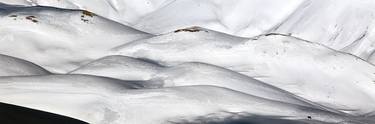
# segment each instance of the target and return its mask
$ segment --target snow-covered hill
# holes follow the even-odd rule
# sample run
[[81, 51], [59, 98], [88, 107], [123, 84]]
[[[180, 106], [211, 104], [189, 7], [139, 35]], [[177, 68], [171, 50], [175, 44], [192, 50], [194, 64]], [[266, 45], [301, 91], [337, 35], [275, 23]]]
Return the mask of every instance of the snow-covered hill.
[[1, 103], [23, 106], [25, 111], [39, 110], [69, 117], [96, 124], [160, 124], [171, 123], [176, 124], [199, 123], [302, 124], [329, 124], [333, 123], [348, 124], [375, 124], [375, 66], [371, 63], [375, 62], [373, 42], [375, 4], [373, 0], [244, 0], [231, 1], [225, 0], [0, 0], [0, 124], [6, 123], [15, 118], [5, 118], [9, 110], [3, 111]]
[[[231, 69], [255, 78], [285, 90], [312, 101], [351, 113], [365, 114], [375, 110], [375, 106], [371, 103], [375, 101], [374, 83], [375, 75], [375, 67], [360, 58], [331, 49], [315, 43], [310, 42], [293, 37], [276, 34], [262, 35], [249, 40], [244, 40], [241, 38], [235, 38], [231, 36], [200, 28], [197, 32], [184, 31], [180, 32], [173, 32], [168, 34], [129, 43], [115, 49], [117, 54], [141, 58], [148, 58], [167, 65], [174, 65], [185, 62], [202, 62], [216, 65]], [[224, 40], [215, 40], [218, 36], [229, 38]], [[348, 101], [347, 97], [356, 97], [356, 101]]]
[[12, 57], [0, 54], [0, 76], [13, 76], [32, 75], [46, 75], [50, 74], [50, 72], [35, 64], [24, 60]]
[[172, 67], [162, 67], [156, 64], [133, 58], [122, 56], [108, 56], [95, 61], [71, 73], [78, 74], [85, 74], [109, 77], [126, 80], [138, 80], [138, 84], [148, 88], [161, 87], [189, 86], [196, 85], [209, 85], [223, 87], [242, 92], [247, 94], [272, 100], [312, 107], [322, 107], [312, 102], [296, 96], [288, 92], [238, 73], [227, 69], [203, 63], [186, 63]]
[[123, 56], [107, 56], [105, 57], [104, 57], [89, 63], [86, 65], [80, 67], [68, 73], [73, 74], [86, 74], [103, 76], [115, 78], [125, 80], [148, 80], [150, 79], [163, 68], [162, 67], [161, 65], [134, 58]]
[[362, 58], [373, 62], [375, 57], [372, 57], [375, 48], [373, 47], [374, 41], [373, 35], [375, 4], [374, 0], [345, 0], [341, 1], [333, 0], [289, 0], [285, 1], [273, 0], [240, 0], [236, 1], [218, 0], [119, 0], [98, 0], [87, 2], [88, 1], [66, 0], [45, 0], [41, 1], [13, 0], [0, 0], [0, 2], [23, 5], [40, 5], [51, 6], [74, 9], [84, 9], [92, 11], [98, 14], [144, 31], [156, 34], [163, 34], [181, 28], [192, 26], [198, 26], [239, 36], [243, 36], [250, 37], [266, 33], [274, 32], [288, 34], [311, 41], [321, 43], [335, 49], [356, 55]]
[[281, 22], [279, 26], [274, 28], [272, 32], [278, 32], [286, 34], [291, 34], [294, 36], [299, 37], [311, 41], [323, 44], [332, 48], [342, 51], [354, 54], [364, 59], [371, 57], [375, 49], [374, 46], [374, 37], [375, 5], [375, 1], [371, 0], [343, 0], [339, 1], [335, 0], [307, 0], [288, 18]]
[[[310, 118], [316, 121], [334, 122], [336, 123], [355, 120], [355, 118], [314, 108], [305, 107], [268, 100], [234, 91], [223, 88], [208, 86], [181, 87], [141, 90], [129, 90], [126, 88], [108, 84], [108, 86], [115, 88], [108, 90], [100, 90], [99, 86], [87, 88], [85, 87], [77, 87], [73, 85], [73, 89], [68, 88], [70, 84], [78, 80], [71, 82], [67, 81], [68, 85], [54, 82], [48, 83], [49, 80], [39, 79], [45, 83], [33, 83], [27, 78], [17, 78], [10, 81], [14, 83], [0, 83], [1, 87], [0, 96], [2, 101], [5, 102], [64, 115], [83, 120], [90, 123], [106, 123], [119, 124], [124, 122], [134, 124], [165, 123], [186, 119], [190, 120], [200, 116], [207, 116], [213, 114], [215, 118], [225, 118], [233, 114], [248, 113], [255, 115], [285, 116], [285, 119], [300, 120], [306, 120]], [[101, 81], [94, 84], [89, 84], [92, 86], [101, 84]], [[221, 115], [220, 112], [226, 112], [230, 115]], [[35, 87], [26, 87], [31, 84]], [[59, 84], [60, 88], [55, 86]], [[37, 86], [46, 88], [37, 88]], [[147, 112], [147, 116], [143, 115]], [[3, 81], [8, 79], [1, 79]]]
[[101, 57], [103, 53], [111, 48], [131, 41], [151, 36], [149, 34], [142, 32], [96, 15], [87, 11], [61, 9], [46, 7], [9, 7], [4, 10], [0, 11], [0, 35], [2, 36], [0, 40], [0, 52], [4, 54], [21, 58], [34, 62], [52, 71], [63, 72], [69, 71], [91, 60]]
[[[288, 0], [284, 1], [272, 0], [239, 0], [235, 1], [219, 0], [135, 0], [95, 0], [91, 1], [73, 0], [15, 0], [0, 0], [2, 2], [11, 4], [26, 5], [26, 6], [35, 5], [51, 6], [63, 8], [76, 9], [82, 9], [89, 10], [98, 14], [125, 24], [132, 25], [139, 29], [156, 34], [166, 33], [175, 29], [187, 27], [195, 25], [216, 30], [223, 32], [245, 36], [257, 35], [264, 32], [277, 25], [279, 21], [284, 19], [293, 12], [304, 0]], [[260, 12], [259, 9], [265, 10]]]

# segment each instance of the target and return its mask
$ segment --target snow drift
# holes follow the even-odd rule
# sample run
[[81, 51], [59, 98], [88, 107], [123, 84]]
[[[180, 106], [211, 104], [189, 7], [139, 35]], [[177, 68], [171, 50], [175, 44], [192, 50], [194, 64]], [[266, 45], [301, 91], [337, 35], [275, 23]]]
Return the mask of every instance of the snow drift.
[[45, 75], [50, 74], [50, 72], [35, 64], [22, 59], [16, 58], [9, 56], [0, 54], [0, 76], [12, 76], [31, 75]]
[[17, 105], [29, 108], [62, 115], [97, 124], [109, 123], [113, 124], [186, 123], [289, 123], [324, 123], [373, 124], [375, 115], [375, 71], [374, 65], [367, 62], [374, 62], [373, 33], [374, 8], [375, 4], [372, 0], [363, 0], [359, 1], [349, 0], [336, 1], [332, 0], [288, 0], [284, 1], [270, 0], [240, 0], [236, 1], [216, 0], [90, 0], [0, 0], [0, 9], [0, 102]]
[[128, 80], [148, 80], [152, 78], [156, 73], [162, 69], [161, 65], [130, 57], [122, 56], [107, 56], [93, 61], [74, 70], [68, 73], [73, 74], [86, 74], [102, 76], [110, 77], [119, 79]]
[[[115, 49], [117, 54], [141, 58], [148, 58], [169, 65], [174, 65], [185, 62], [202, 62], [216, 65], [231, 69], [255, 78], [285, 90], [312, 101], [351, 113], [365, 114], [374, 111], [375, 106], [371, 104], [375, 99], [374, 85], [373, 85], [375, 69], [373, 65], [368, 63], [360, 58], [331, 49], [318, 44], [299, 39], [294, 37], [276, 34], [263, 35], [247, 40], [239, 38], [234, 38], [209, 30], [201, 29], [197, 32], [174, 32], [147, 39], [129, 43]], [[227, 37], [232, 40], [216, 40], [217, 37]], [[358, 99], [354, 101], [348, 101], [348, 97]]]
[[[74, 90], [67, 90], [55, 86], [51, 87], [54, 83], [50, 84], [40, 83], [34, 83], [33, 86], [49, 86], [52, 88], [43, 88], [23, 87], [29, 82], [24, 80], [19, 80], [20, 82], [14, 81], [11, 84], [7, 83], [1, 83], [1, 90], [0, 92], [2, 101], [31, 108], [74, 117], [90, 123], [110, 123], [117, 124], [126, 122], [130, 124], [135, 123], [139, 124], [156, 123], [166, 123], [183, 118], [194, 119], [190, 117], [206, 116], [210, 114], [223, 112], [236, 113], [249, 113], [263, 115], [285, 116], [285, 119], [300, 120], [311, 118], [316, 121], [334, 122], [336, 123], [353, 121], [358, 120], [355, 118], [314, 108], [305, 107], [264, 99], [223, 88], [208, 86], [180, 87], [156, 89], [138, 90], [129, 90], [127, 88], [116, 86], [118, 90], [108, 90], [104, 91], [88, 90], [84, 87], [75, 87]], [[147, 113], [147, 117], [143, 117], [144, 113]], [[224, 115], [218, 117], [224, 118]], [[67, 103], [63, 101], [71, 101]]]
[[[201, 85], [208, 85], [228, 88], [255, 96], [277, 101], [311, 107], [322, 107], [307, 100], [298, 97], [288, 92], [254, 79], [230, 70], [212, 65], [201, 63], [186, 63], [170, 67], [163, 67], [157, 64], [134, 58], [122, 56], [109, 56], [94, 61], [87, 65], [74, 71], [75, 74], [85, 74], [103, 76], [119, 79], [137, 81], [134, 79], [138, 79], [137, 85], [138, 84], [148, 88], [163, 87], [188, 86]], [[134, 78], [134, 75], [145, 75], [138, 78]]]

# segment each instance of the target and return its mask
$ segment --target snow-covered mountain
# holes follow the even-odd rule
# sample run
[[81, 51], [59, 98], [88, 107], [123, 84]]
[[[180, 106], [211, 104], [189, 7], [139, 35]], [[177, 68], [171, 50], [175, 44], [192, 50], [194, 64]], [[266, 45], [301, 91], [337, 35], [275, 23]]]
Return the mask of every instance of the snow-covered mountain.
[[47, 119], [56, 114], [95, 124], [166, 124], [206, 123], [287, 124], [329, 124], [333, 123], [352, 124], [375, 124], [375, 75], [373, 37], [373, 23], [375, 11], [375, 3], [371, 0], [283, 0], [239, 0], [235, 1], [221, 0], [0, 0], [0, 123], [18, 122], [8, 118], [9, 112], [18, 118], [25, 117], [25, 113], [16, 114], [21, 108], [9, 107], [8, 104], [24, 107], [21, 111], [38, 111], [34, 115], [30, 114], [27, 118]]
[[96, 15], [88, 11], [70, 10], [47, 7], [8, 7], [4, 10], [0, 11], [0, 34], [2, 37], [0, 40], [1, 45], [0, 50], [1, 53], [25, 59], [36, 63], [52, 71], [63, 72], [69, 71], [84, 63], [102, 56], [103, 53], [111, 48], [131, 41], [151, 36], [148, 34]]
[[84, 9], [92, 11], [106, 17], [131, 26], [144, 31], [156, 34], [163, 34], [181, 28], [192, 26], [198, 26], [239, 36], [250, 37], [266, 33], [277, 32], [277, 33], [288, 34], [311, 41], [320, 43], [335, 49], [356, 55], [362, 58], [373, 62], [375, 57], [372, 57], [375, 48], [373, 46], [373, 35], [375, 4], [374, 0], [345, 0], [341, 1], [333, 0], [286, 0], [282, 1], [276, 0], [240, 0], [236, 1], [218, 0], [116, 0], [100, 0], [90, 1], [64, 0], [45, 0], [41, 1], [15, 0], [1, 0], [0, 2], [23, 5], [40, 5], [51, 6], [74, 9]]
[[[319, 44], [299, 39], [294, 37], [276, 34], [262, 35], [249, 40], [219, 33], [217, 32], [200, 28], [195, 28], [197, 32], [184, 31], [180, 32], [174, 32], [144, 40], [140, 40], [123, 45], [115, 49], [115, 53], [138, 58], [148, 58], [157, 61], [166, 65], [174, 65], [185, 62], [202, 62], [221, 66], [250, 76], [296, 94], [309, 100], [335, 108], [352, 113], [364, 114], [375, 110], [374, 104], [368, 104], [375, 101], [374, 83], [375, 75], [375, 67], [360, 58], [328, 48]], [[357, 101], [347, 101], [347, 97], [352, 95], [356, 97]]]

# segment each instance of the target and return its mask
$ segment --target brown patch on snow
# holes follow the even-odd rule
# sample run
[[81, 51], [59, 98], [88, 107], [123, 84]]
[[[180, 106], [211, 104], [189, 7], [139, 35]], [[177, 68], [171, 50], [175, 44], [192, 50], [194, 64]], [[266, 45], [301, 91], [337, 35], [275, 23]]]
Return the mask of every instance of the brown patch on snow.
[[199, 27], [195, 26], [191, 27], [182, 29], [175, 30], [174, 33], [183, 32], [197, 32], [201, 31]]

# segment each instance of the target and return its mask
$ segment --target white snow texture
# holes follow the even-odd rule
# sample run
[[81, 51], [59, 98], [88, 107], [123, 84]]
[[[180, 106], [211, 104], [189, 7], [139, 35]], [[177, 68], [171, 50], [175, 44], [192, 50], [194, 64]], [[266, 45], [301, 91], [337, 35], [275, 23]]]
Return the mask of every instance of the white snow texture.
[[0, 0], [0, 102], [62, 115], [94, 124], [211, 124], [232, 124], [236, 123], [257, 124], [375, 124], [375, 37], [375, 0], [369, 0]]

